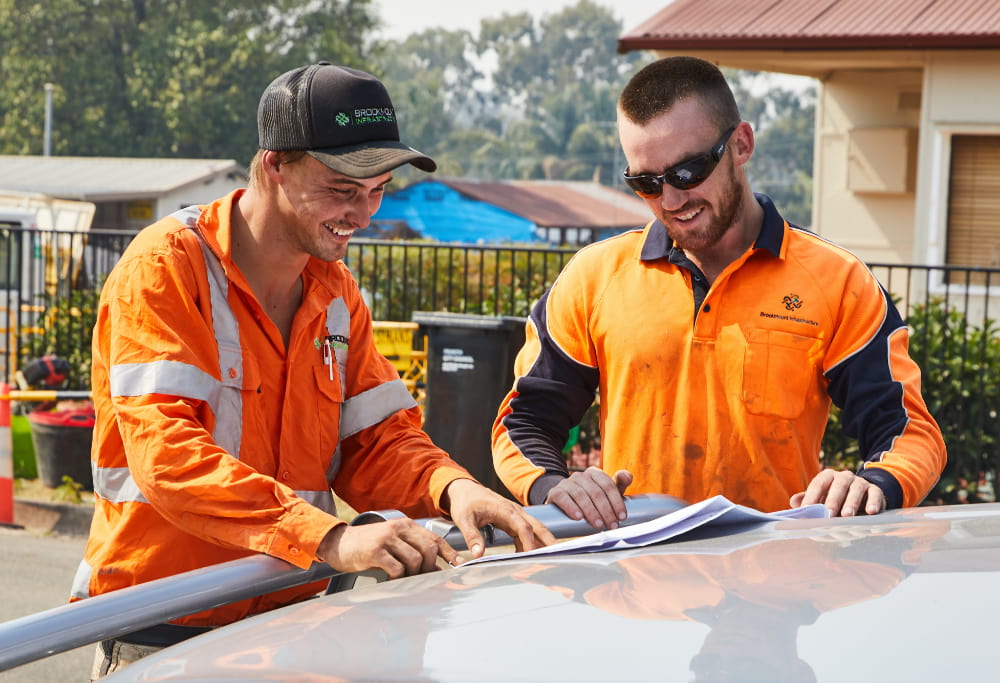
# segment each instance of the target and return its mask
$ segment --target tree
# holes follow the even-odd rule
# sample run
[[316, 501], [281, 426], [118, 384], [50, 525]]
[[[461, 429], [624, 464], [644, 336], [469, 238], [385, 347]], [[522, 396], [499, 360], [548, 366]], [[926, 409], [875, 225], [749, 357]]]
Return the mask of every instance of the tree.
[[743, 119], [751, 123], [754, 129], [757, 143], [747, 171], [755, 190], [769, 195], [775, 202], [784, 217], [792, 223], [806, 227], [811, 224], [812, 172], [815, 107], [815, 87], [797, 91], [777, 85], [772, 74], [724, 69], [727, 79], [732, 84]]
[[[616, 99], [621, 87], [642, 61], [641, 54], [617, 55], [615, 49], [622, 27], [609, 11], [589, 0], [584, 0], [537, 22], [527, 13], [504, 14], [481, 22], [478, 35], [434, 29], [380, 47], [377, 62], [398, 104], [403, 135], [420, 150], [433, 155], [445, 173], [487, 179], [521, 178], [590, 179], [596, 176], [609, 183], [620, 171], [621, 156], [614, 125]], [[399, 175], [405, 182], [412, 174], [403, 170]]]
[[40, 153], [43, 143], [45, 82], [54, 83], [52, 153], [58, 155], [234, 158], [246, 164], [257, 148], [255, 115], [259, 95], [273, 77], [291, 68], [323, 59], [365, 69], [367, 34], [377, 25], [368, 0], [315, 0], [307, 4], [292, 0], [249, 3], [231, 0], [0, 0], [0, 43], [5, 47], [0, 63], [0, 152], [14, 154]]

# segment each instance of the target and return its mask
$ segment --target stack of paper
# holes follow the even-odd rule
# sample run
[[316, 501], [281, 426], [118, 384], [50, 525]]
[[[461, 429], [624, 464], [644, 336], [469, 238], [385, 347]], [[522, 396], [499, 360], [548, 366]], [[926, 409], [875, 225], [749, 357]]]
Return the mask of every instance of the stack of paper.
[[765, 513], [733, 503], [723, 496], [716, 496], [649, 521], [608, 531], [602, 531], [526, 552], [490, 555], [468, 561], [459, 566], [465, 566], [504, 559], [606, 551], [633, 548], [667, 541], [697, 528], [710, 527], [726, 527], [792, 519], [829, 517], [829, 512], [823, 504], [816, 504], [770, 513]]

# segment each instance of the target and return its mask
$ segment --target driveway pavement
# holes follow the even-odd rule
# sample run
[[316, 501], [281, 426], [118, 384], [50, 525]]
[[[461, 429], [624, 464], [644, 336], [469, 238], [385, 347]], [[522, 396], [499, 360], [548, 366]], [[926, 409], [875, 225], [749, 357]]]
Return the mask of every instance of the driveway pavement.
[[[82, 535], [66, 535], [22, 529], [18, 530], [0, 526], [0, 621], [6, 621], [66, 604], [72, 579], [83, 553], [86, 537]], [[95, 646], [89, 645], [0, 673], [0, 683], [71, 683], [88, 681]]]

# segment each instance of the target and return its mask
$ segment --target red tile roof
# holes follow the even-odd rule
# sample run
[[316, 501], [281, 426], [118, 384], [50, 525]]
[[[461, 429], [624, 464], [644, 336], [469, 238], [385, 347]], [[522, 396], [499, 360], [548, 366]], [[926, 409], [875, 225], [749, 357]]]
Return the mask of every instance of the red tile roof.
[[996, 0], [674, 0], [657, 13], [618, 39], [619, 52], [648, 49], [676, 50], [685, 49], [850, 50], [865, 49], [1000, 48], [1000, 3]]
[[645, 224], [652, 218], [644, 202], [633, 194], [613, 189], [595, 182], [530, 180], [522, 181], [478, 181], [438, 178], [439, 182], [470, 198], [497, 206], [533, 222], [539, 227], [562, 228], [630, 228]]

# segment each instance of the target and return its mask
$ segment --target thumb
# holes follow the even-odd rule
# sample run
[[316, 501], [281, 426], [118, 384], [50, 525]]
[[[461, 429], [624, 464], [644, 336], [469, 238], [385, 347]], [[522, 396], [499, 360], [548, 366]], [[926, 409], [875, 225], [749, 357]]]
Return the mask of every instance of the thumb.
[[474, 558], [481, 557], [485, 551], [485, 541], [479, 530], [474, 524], [469, 528], [459, 527], [465, 540], [467, 547]]
[[470, 515], [462, 511], [452, 517], [453, 521], [460, 531], [465, 541], [466, 546], [475, 559], [482, 556], [485, 550], [485, 540], [476, 522], [475, 515]]
[[614, 478], [615, 482], [620, 494], [624, 495], [626, 490], [633, 480], [633, 475], [627, 470], [619, 470], [615, 473]]

